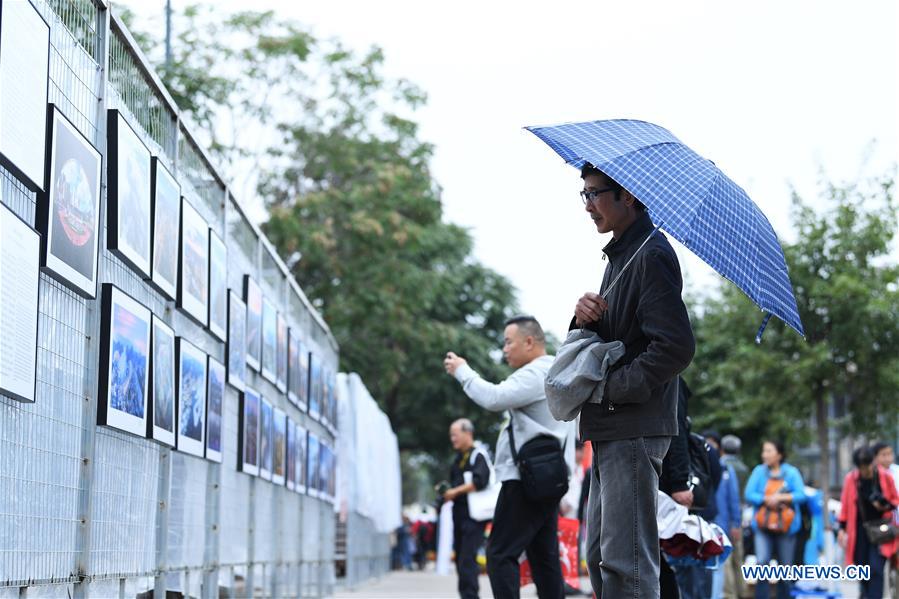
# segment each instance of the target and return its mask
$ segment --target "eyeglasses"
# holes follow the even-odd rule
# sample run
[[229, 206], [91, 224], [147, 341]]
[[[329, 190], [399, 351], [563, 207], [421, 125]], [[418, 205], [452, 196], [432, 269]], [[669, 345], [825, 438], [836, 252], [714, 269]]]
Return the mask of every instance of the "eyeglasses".
[[601, 194], [609, 191], [613, 191], [617, 189], [616, 187], [607, 187], [607, 188], [596, 190], [583, 190], [579, 192], [579, 193], [585, 207], [588, 203], [594, 202]]

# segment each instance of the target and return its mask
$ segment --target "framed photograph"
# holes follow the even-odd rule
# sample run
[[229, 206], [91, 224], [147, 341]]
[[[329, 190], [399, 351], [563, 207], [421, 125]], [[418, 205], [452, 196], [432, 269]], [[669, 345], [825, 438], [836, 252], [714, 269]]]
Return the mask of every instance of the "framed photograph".
[[178, 412], [176, 447], [179, 451], [204, 458], [205, 440], [205, 426], [207, 375], [207, 355], [183, 337], [177, 337], [177, 350]]
[[311, 432], [308, 433], [307, 470], [307, 478], [306, 482], [307, 488], [307, 492], [310, 496], [319, 497], [318, 488], [319, 462], [320, 446], [318, 438]]
[[328, 428], [330, 409], [330, 398], [328, 394], [328, 388], [327, 384], [329, 375], [329, 371], [327, 366], [322, 366], [320, 371], [321, 379], [320, 410], [320, 421]]
[[263, 298], [262, 319], [262, 376], [274, 384], [277, 384], [277, 312], [272, 304], [267, 298]]
[[312, 352], [309, 352], [309, 415], [316, 420], [320, 419], [321, 413], [321, 365], [318, 360]]
[[286, 414], [282, 409], [275, 408], [273, 411], [273, 459], [272, 482], [279, 485], [285, 484], [286, 474], [286, 458], [287, 440], [286, 433], [287, 419]]
[[50, 44], [50, 28], [37, 9], [29, 1], [0, 1], [0, 80], [6, 83], [0, 87], [0, 162], [33, 191], [45, 190], [45, 146], [46, 142]]
[[2, 249], [0, 253], [0, 357], [0, 393], [19, 401], [34, 402], [36, 397], [36, 383], [39, 294], [41, 242], [40, 234], [0, 202], [0, 237]]
[[150, 417], [147, 424], [147, 437], [171, 447], [175, 447], [175, 406], [176, 402], [175, 385], [176, 380], [175, 371], [175, 332], [157, 316], [152, 316], [152, 352], [150, 358], [150, 364], [152, 376], [152, 385], [148, 410]]
[[306, 429], [297, 424], [296, 431], [296, 491], [299, 493], [305, 493], [307, 489], [307, 442], [308, 442]]
[[286, 320], [280, 311], [277, 315], [277, 321], [276, 326], [277, 336], [276, 340], [277, 344], [277, 362], [276, 381], [278, 389], [283, 393], [287, 391], [288, 352], [288, 329]]
[[102, 290], [101, 315], [101, 346], [98, 406], [98, 424], [108, 426], [144, 437], [147, 431], [147, 394], [149, 386], [149, 357], [151, 326], [151, 311], [111, 284], [104, 284]]
[[107, 154], [109, 162], [107, 168], [107, 244], [109, 249], [145, 278], [151, 278], [151, 153], [121, 112], [112, 108], [107, 114]]
[[247, 310], [246, 360], [249, 367], [259, 372], [262, 361], [262, 326], [263, 298], [261, 288], [250, 275], [244, 275], [244, 299]]
[[299, 355], [300, 345], [297, 333], [296, 328], [290, 327], [288, 331], [288, 361], [287, 392], [288, 400], [295, 405], [299, 406], [300, 386]]
[[226, 341], [227, 323], [227, 248], [219, 236], [210, 227], [209, 234], [209, 302], [208, 325], [211, 332], [222, 341]]
[[178, 242], [180, 229], [181, 209], [180, 186], [158, 157], [153, 157], [151, 165], [151, 210], [154, 217], [151, 221], [152, 239], [152, 264], [151, 283], [170, 300], [177, 299], [179, 247]]
[[237, 294], [229, 289], [228, 298], [228, 330], [226, 351], [227, 371], [227, 379], [229, 384], [239, 390], [243, 390], [246, 384], [247, 372], [247, 362], [246, 358], [247, 350], [246, 342], [247, 326], [247, 314], [246, 305]]
[[318, 465], [319, 469], [319, 473], [317, 479], [318, 486], [317, 489], [319, 491], [320, 497], [327, 499], [328, 476], [328, 455], [329, 449], [326, 443], [322, 440], [319, 447], [319, 461]]
[[329, 422], [332, 429], [335, 433], [337, 433], [339, 406], [336, 391], [337, 374], [332, 372], [329, 379], [329, 387], [331, 412]]
[[222, 462], [222, 442], [223, 408], [226, 375], [224, 365], [210, 356], [208, 356], [208, 374], [206, 416], [206, 449], [205, 454], [207, 459], [220, 463]]
[[259, 450], [261, 399], [260, 394], [247, 387], [242, 394], [240, 403], [239, 444], [238, 469], [243, 472], [255, 476], [259, 475]]
[[41, 264], [46, 272], [84, 297], [96, 298], [98, 263], [101, 175], [102, 161], [101, 154], [55, 106], [48, 107], [48, 129], [50, 133], [44, 190], [36, 206], [37, 229], [42, 235]]
[[208, 257], [209, 243], [208, 239], [209, 227], [201, 215], [186, 199], [182, 198], [182, 222], [179, 259], [180, 275], [178, 291], [178, 307], [202, 325], [207, 325], [208, 279]]
[[297, 431], [295, 422], [288, 417], [286, 428], [286, 487], [293, 492], [296, 488], [296, 439]]
[[333, 448], [329, 448], [329, 483], [327, 491], [333, 502], [336, 497], [337, 475], [337, 455]]
[[261, 401], [260, 420], [260, 446], [259, 457], [260, 461], [259, 476], [266, 480], [272, 480], [274, 428], [274, 417], [272, 404], [263, 398]]

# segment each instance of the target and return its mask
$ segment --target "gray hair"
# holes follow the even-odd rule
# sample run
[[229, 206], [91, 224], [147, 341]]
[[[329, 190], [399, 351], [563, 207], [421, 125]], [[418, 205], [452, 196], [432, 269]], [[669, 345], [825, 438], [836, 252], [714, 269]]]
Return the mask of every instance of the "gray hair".
[[467, 418], [459, 418], [453, 422], [451, 426], [459, 425], [460, 430], [464, 432], [474, 434], [474, 426], [471, 420]]

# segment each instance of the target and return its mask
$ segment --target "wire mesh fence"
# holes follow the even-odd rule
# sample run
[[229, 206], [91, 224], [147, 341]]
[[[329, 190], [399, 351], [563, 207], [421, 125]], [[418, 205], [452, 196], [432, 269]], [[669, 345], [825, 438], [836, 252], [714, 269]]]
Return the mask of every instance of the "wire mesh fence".
[[[165, 597], [167, 591], [195, 597], [328, 596], [334, 586], [334, 507], [330, 502], [241, 473], [238, 468], [239, 395], [227, 384], [222, 411], [223, 460], [220, 464], [175, 451], [150, 440], [96, 425], [101, 311], [98, 300], [85, 299], [42, 272], [39, 286], [36, 400], [28, 405], [0, 395], [0, 597]], [[122, 23], [98, 0], [34, 0], [34, 5], [50, 26], [49, 102], [55, 105], [93, 145], [106, 155], [106, 110], [118, 108], [150, 150], [175, 174], [184, 194], [225, 242], [228, 249], [227, 286], [242, 296], [243, 274], [252, 276], [308, 346], [333, 373], [337, 371], [337, 347], [331, 335], [256, 226], [250, 222], [201, 147], [179, 117], [179, 112]], [[185, 314], [107, 248], [105, 225], [99, 232], [100, 252], [98, 282], [115, 284], [213, 359], [224, 361], [225, 344]], [[250, 384], [297, 423], [334, 447], [334, 429], [310, 417], [272, 384], [250, 370]], [[37, 194], [0, 166], [1, 203], [35, 227]], [[359, 547], [380, 543], [385, 537], [357, 524]], [[364, 551], [366, 564], [376, 563], [378, 548]], [[104, 172], [100, 221], [106, 223]]]

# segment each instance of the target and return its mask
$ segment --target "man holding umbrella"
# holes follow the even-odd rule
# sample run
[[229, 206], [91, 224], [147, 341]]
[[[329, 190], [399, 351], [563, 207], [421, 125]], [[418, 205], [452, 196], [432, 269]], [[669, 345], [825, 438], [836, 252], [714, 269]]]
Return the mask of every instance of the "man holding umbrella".
[[642, 203], [610, 177], [588, 164], [582, 170], [584, 207], [601, 235], [611, 232], [614, 238], [602, 249], [609, 260], [603, 279], [601, 293], [608, 291], [607, 297], [587, 291], [578, 301], [570, 328], [589, 328], [606, 341], [621, 340], [627, 352], [609, 373], [602, 404], [584, 404], [580, 423], [583, 438], [594, 442], [594, 460], [587, 514], [587, 556], [591, 582], [598, 597], [636, 598], [659, 597], [659, 544], [656, 520], [657, 495], [662, 464], [672, 436], [677, 435], [677, 375], [688, 366], [694, 354], [694, 337], [682, 297], [682, 279], [677, 258], [667, 239], [660, 234], [650, 236], [655, 229]]

